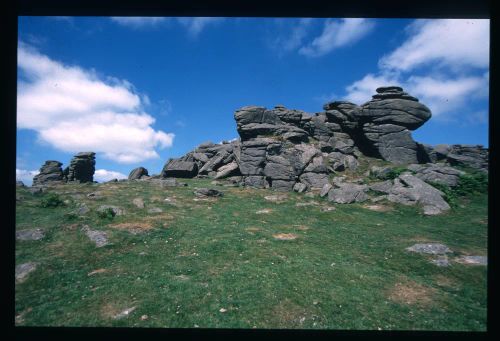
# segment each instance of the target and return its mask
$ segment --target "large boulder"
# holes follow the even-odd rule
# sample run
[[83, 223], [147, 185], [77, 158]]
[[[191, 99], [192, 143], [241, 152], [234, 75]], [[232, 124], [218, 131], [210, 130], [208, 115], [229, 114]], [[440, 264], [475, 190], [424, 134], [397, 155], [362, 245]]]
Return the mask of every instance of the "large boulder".
[[177, 159], [171, 159], [164, 167], [162, 170], [161, 175], [162, 178], [172, 177], [181, 178], [192, 178], [197, 175], [198, 171], [197, 164], [194, 162], [185, 161], [181, 161]]
[[74, 156], [70, 162], [68, 169], [68, 173], [67, 178], [68, 181], [76, 181], [82, 183], [93, 182], [93, 176], [95, 172], [95, 152], [80, 152]]
[[146, 168], [142, 167], [138, 167], [138, 168], [133, 169], [130, 173], [128, 177], [129, 180], [134, 180], [139, 179], [144, 176], [148, 176], [148, 171]]
[[366, 193], [368, 189], [368, 185], [361, 185], [353, 183], [347, 182], [336, 183], [336, 187], [330, 189], [328, 193], [328, 200], [337, 203], [346, 204], [344, 203], [361, 202], [365, 201], [369, 198]]
[[41, 166], [39, 174], [35, 175], [33, 179], [33, 186], [43, 185], [52, 182], [61, 182], [63, 179], [63, 172], [61, 167], [62, 163], [58, 161], [48, 160]]

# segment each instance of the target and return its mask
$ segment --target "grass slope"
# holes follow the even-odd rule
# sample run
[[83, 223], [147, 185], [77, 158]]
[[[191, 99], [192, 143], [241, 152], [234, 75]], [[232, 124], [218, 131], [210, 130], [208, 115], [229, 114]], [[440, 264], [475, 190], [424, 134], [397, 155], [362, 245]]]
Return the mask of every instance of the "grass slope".
[[[309, 198], [302, 194], [286, 193], [287, 199], [279, 204], [263, 198], [274, 193], [268, 190], [219, 187], [226, 194], [222, 198], [195, 201], [193, 191], [197, 187], [213, 187], [208, 179], [186, 180], [189, 186], [163, 189], [144, 182], [69, 185], [57, 186], [49, 191], [58, 193], [67, 204], [57, 207], [41, 207], [40, 203], [47, 194], [33, 196], [23, 187], [16, 192], [23, 197], [16, 205], [16, 229], [43, 228], [48, 233], [41, 241], [16, 241], [16, 265], [35, 260], [40, 265], [24, 282], [16, 284], [16, 324], [30, 326], [94, 326], [240, 328], [388, 329], [409, 330], [486, 330], [486, 267], [455, 263], [445, 268], [430, 263], [430, 256], [406, 252], [405, 248], [419, 242], [439, 242], [445, 244], [458, 254], [487, 255], [487, 194], [478, 194], [461, 200], [459, 206], [440, 216], [429, 217], [421, 215], [421, 209], [384, 203], [389, 208], [387, 212], [371, 211], [362, 204], [335, 205], [336, 210], [324, 212], [320, 208], [333, 205], [318, 197]], [[111, 244], [98, 249], [80, 229], [84, 225], [107, 232]], [[126, 211], [125, 215], [103, 219], [95, 210], [102, 204], [118, 205]], [[86, 202], [91, 211], [81, 218], [68, 213], [75, 211], [76, 202]], [[279, 240], [272, 237], [278, 233], [295, 234], [296, 240]], [[123, 319], [113, 319], [115, 315], [130, 307], [137, 308]], [[132, 199], [142, 197], [147, 207], [140, 209], [133, 205]], [[145, 232], [134, 234], [125, 229], [133, 225]], [[102, 193], [99, 198], [89, 198], [85, 195], [96, 190]], [[147, 213], [150, 207], [161, 207], [162, 213]], [[271, 213], [256, 213], [267, 208]], [[295, 206], [314, 201], [313, 205]], [[168, 196], [174, 203], [164, 201]]]

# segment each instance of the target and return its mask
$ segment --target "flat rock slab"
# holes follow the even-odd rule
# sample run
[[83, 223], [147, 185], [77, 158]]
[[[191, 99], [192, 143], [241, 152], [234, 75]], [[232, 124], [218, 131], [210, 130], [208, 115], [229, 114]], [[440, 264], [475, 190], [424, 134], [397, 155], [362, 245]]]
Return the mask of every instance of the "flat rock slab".
[[437, 243], [428, 243], [424, 244], [414, 244], [413, 246], [406, 248], [407, 251], [437, 255], [443, 255], [447, 253], [451, 253], [452, 251], [445, 245]]
[[432, 263], [440, 267], [446, 267], [450, 265], [450, 263], [448, 258], [445, 254], [445, 256], [440, 256], [435, 259], [431, 260], [431, 264]]
[[378, 204], [374, 204], [376, 205], [365, 205], [361, 207], [374, 211], [383, 212], [387, 212], [392, 210], [392, 208], [391, 207]]
[[272, 209], [261, 209], [263, 210], [259, 210], [254, 213], [258, 214], [268, 214], [272, 212]]
[[16, 234], [16, 239], [19, 240], [25, 240], [23, 241], [30, 240], [39, 240], [43, 238], [44, 238], [45, 234], [44, 230], [38, 228], [36, 229], [25, 230], [17, 231]]
[[160, 208], [156, 207], [151, 207], [153, 208], [150, 208], [146, 211], [149, 213], [161, 213], [164, 211]]
[[455, 258], [454, 261], [458, 263], [469, 265], [487, 265], [487, 257], [485, 256], [460, 256], [462, 257]]
[[86, 234], [88, 238], [92, 240], [96, 245], [98, 247], [102, 247], [108, 244], [107, 233], [103, 231], [95, 230], [90, 229], [88, 226], [84, 226], [81, 230]]
[[280, 233], [278, 234], [274, 234], [273, 237], [274, 239], [281, 240], [293, 240], [297, 238], [298, 236], [292, 233]]
[[285, 194], [277, 194], [273, 195], [265, 196], [264, 199], [268, 201], [279, 203], [286, 201], [288, 198], [289, 197]]
[[27, 262], [29, 263], [24, 263], [16, 266], [15, 271], [15, 276], [16, 282], [20, 283], [24, 282], [27, 278], [29, 273], [35, 271], [38, 265], [37, 263], [33, 262]]
[[333, 206], [326, 206], [321, 208], [321, 212], [327, 212], [336, 210], [337, 209]]

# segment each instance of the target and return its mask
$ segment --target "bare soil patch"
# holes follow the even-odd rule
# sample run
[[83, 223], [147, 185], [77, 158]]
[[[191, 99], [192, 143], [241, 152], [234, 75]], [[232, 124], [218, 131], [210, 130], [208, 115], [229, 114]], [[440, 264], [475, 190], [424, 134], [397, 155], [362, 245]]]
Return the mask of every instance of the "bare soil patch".
[[434, 288], [428, 287], [411, 280], [407, 279], [403, 279], [395, 284], [393, 288], [388, 292], [388, 298], [393, 301], [400, 304], [426, 306], [430, 305], [433, 301], [433, 297], [437, 291]]
[[134, 234], [143, 233], [153, 229], [153, 225], [149, 222], [126, 222], [128, 223], [111, 224], [106, 226], [108, 227], [121, 230], [125, 230], [129, 232]]
[[280, 240], [293, 240], [297, 238], [298, 236], [296, 234], [290, 233], [280, 233], [278, 234], [273, 234], [273, 238]]
[[392, 211], [393, 209], [392, 207], [384, 205], [378, 204], [374, 204], [370, 205], [365, 205], [361, 207], [374, 211], [381, 212], [385, 212]]

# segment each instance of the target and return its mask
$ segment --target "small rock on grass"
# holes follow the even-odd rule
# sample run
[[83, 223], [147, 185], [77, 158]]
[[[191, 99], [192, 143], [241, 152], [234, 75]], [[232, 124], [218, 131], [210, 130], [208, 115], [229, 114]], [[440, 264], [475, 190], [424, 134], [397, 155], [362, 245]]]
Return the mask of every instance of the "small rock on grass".
[[149, 209], [146, 211], [149, 213], [161, 213], [164, 211], [160, 208], [156, 207], [153, 207]]
[[485, 256], [462, 256], [460, 257], [455, 259], [455, 262], [462, 263], [460, 264], [475, 265], [487, 265], [487, 257]]
[[137, 307], [132, 307], [124, 310], [118, 314], [114, 316], [114, 319], [121, 319], [130, 315], [136, 308]]
[[29, 263], [24, 263], [17, 266], [16, 265], [15, 272], [15, 276], [16, 282], [21, 283], [25, 281], [30, 273], [36, 270], [38, 264], [34, 262], [27, 262]]
[[424, 244], [414, 244], [413, 246], [406, 248], [407, 251], [437, 255], [443, 255], [447, 253], [451, 253], [452, 251], [445, 245], [437, 243], [428, 243]]
[[137, 198], [133, 199], [132, 203], [138, 208], [144, 208], [145, 206], [144, 202], [142, 198]]
[[431, 264], [432, 263], [440, 267], [446, 267], [450, 265], [450, 263], [447, 256], [439, 256], [438, 258], [431, 260]]
[[94, 230], [90, 229], [88, 225], [85, 225], [81, 230], [90, 238], [96, 245], [98, 247], [102, 247], [108, 244], [107, 233], [103, 231]]
[[223, 192], [219, 191], [219, 190], [207, 188], [200, 188], [196, 190], [195, 189], [194, 194], [198, 197], [219, 197], [223, 196]]
[[44, 230], [39, 228], [35, 229], [33, 229], [17, 231], [16, 234], [16, 239], [25, 241], [28, 240], [39, 240], [43, 238], [44, 238], [45, 234]]

